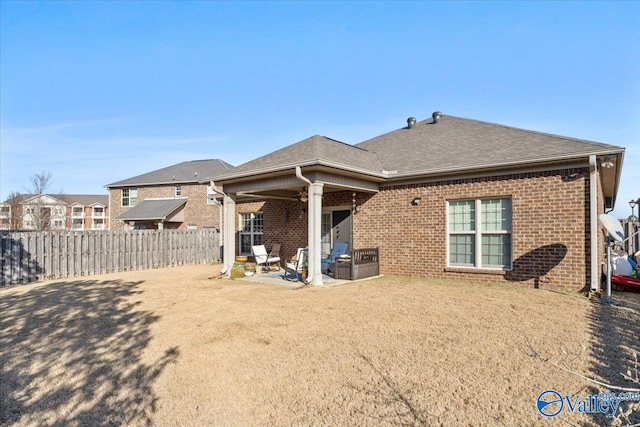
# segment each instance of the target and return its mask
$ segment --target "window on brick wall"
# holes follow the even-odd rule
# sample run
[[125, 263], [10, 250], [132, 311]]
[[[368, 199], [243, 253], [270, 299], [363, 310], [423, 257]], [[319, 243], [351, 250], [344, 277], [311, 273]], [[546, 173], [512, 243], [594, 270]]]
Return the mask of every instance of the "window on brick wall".
[[217, 200], [222, 196], [214, 190], [209, 184], [207, 187], [207, 205], [213, 205], [218, 204]]
[[125, 207], [132, 207], [136, 206], [137, 202], [137, 190], [136, 188], [132, 188], [130, 189], [122, 189], [122, 206]]
[[512, 211], [510, 198], [495, 198], [491, 199], [459, 200], [449, 201], [447, 205], [448, 261], [448, 266], [501, 269], [506, 270], [511, 269], [512, 236]]
[[262, 212], [257, 212], [253, 213], [244, 213], [240, 214], [240, 225], [239, 242], [240, 254], [251, 254], [251, 247], [255, 245], [261, 245], [263, 241], [263, 216]]
[[175, 188], [175, 195], [176, 197], [180, 197], [182, 194], [182, 189], [181, 185], [176, 185]]

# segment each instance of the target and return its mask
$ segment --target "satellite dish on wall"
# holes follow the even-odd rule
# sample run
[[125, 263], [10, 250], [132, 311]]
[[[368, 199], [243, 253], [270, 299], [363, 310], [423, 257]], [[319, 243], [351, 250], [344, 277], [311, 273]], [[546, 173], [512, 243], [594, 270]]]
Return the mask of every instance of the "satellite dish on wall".
[[599, 214], [599, 221], [604, 228], [611, 237], [616, 241], [621, 242], [625, 240], [624, 231], [620, 222], [620, 221], [611, 215], [607, 214]]

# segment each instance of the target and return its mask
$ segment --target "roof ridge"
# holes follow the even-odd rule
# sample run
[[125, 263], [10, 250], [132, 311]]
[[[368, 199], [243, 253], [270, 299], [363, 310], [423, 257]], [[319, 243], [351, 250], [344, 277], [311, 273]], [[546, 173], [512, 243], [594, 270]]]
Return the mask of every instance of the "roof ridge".
[[[615, 146], [597, 141], [593, 141], [580, 138], [576, 138], [563, 135], [556, 134], [534, 130], [497, 123], [474, 119], [450, 115], [446, 116], [456, 119], [466, 120], [486, 125], [507, 129], [520, 132], [531, 133], [544, 136], [548, 136], [564, 140], [571, 141], [576, 141], [583, 142], [591, 144], [598, 144], [605, 145], [611, 147], [615, 147]], [[426, 119], [422, 121], [429, 120]]]
[[354, 148], [365, 151], [370, 153], [377, 154], [375, 153], [374, 153], [369, 150], [359, 147], [358, 146], [354, 144], [350, 144], [339, 140], [322, 135], [313, 135], [315, 136], [319, 136], [328, 140], [332, 141], [345, 145], [349, 147]]

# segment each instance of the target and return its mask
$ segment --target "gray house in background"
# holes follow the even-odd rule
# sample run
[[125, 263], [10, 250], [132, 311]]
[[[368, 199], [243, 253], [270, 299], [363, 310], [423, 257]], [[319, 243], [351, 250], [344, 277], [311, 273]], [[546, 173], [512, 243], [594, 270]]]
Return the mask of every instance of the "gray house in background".
[[210, 159], [183, 162], [106, 185], [109, 192], [111, 229], [176, 229], [221, 228], [221, 209], [217, 195], [207, 183], [201, 182], [203, 178], [219, 174], [228, 170], [233, 166], [220, 159]]

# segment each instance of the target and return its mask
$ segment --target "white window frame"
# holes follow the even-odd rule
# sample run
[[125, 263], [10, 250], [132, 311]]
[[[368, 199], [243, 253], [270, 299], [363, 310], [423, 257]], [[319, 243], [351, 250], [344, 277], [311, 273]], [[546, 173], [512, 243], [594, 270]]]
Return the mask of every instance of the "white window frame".
[[[122, 207], [132, 207], [136, 206], [137, 202], [137, 188], [126, 188], [121, 190], [121, 199]], [[126, 197], [125, 194], [125, 190], [126, 192]], [[125, 202], [126, 199], [126, 204]]]
[[210, 185], [207, 185], [207, 200], [206, 204], [209, 205], [216, 205], [220, 203], [217, 201], [220, 196], [220, 194], [215, 191]]
[[71, 208], [71, 217], [74, 218], [83, 218], [85, 213], [85, 207], [82, 205], [73, 205]]
[[175, 188], [175, 197], [181, 197], [182, 195], [182, 186], [180, 185], [176, 185]]
[[95, 205], [97, 206], [92, 206], [92, 218], [105, 218], [105, 207], [102, 205]]
[[[263, 212], [253, 212], [251, 213], [240, 213], [238, 217], [239, 219], [239, 224], [238, 243], [239, 253], [243, 255], [251, 255], [251, 246], [263, 244], [263, 239], [264, 219]], [[248, 250], [242, 250], [242, 242], [243, 236], [249, 236], [250, 242]], [[243, 230], [244, 220], [249, 219], [249, 226], [248, 230]], [[260, 222], [256, 221], [260, 217]]]
[[[446, 263], [447, 267], [454, 268], [478, 270], [478, 269], [504, 271], [511, 271], [513, 264], [513, 205], [511, 196], [501, 196], [499, 197], [487, 197], [475, 199], [453, 199], [447, 201], [445, 214], [446, 222]], [[493, 200], [501, 200], [507, 198], [510, 202], [510, 228], [507, 230], [483, 230], [482, 221], [482, 201]], [[510, 235], [509, 254], [504, 256], [508, 259], [508, 263], [502, 266], [488, 265], [483, 265], [482, 240], [483, 235]], [[452, 264], [450, 258], [450, 235], [471, 235], [475, 236], [475, 259], [472, 265], [468, 264]], [[474, 212], [475, 230], [455, 231], [450, 229], [450, 217], [449, 215], [451, 202], [463, 202], [461, 201], [474, 202]]]

